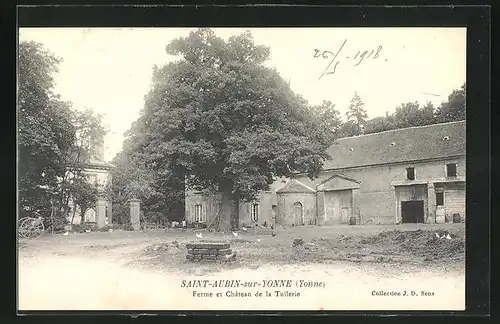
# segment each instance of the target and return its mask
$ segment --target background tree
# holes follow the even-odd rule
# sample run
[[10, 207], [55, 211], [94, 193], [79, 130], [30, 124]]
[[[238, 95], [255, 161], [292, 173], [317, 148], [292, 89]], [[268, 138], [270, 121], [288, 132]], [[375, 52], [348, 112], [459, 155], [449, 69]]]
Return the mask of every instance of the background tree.
[[319, 105], [313, 107], [313, 111], [316, 118], [318, 118], [317, 123], [323, 127], [326, 134], [331, 137], [330, 141], [333, 142], [333, 139], [337, 138], [341, 135], [341, 131], [342, 121], [340, 118], [340, 112], [336, 109], [334, 104], [330, 101], [325, 100]]
[[395, 124], [397, 125], [397, 128], [403, 128], [428, 125], [435, 123], [434, 114], [434, 108], [432, 103], [427, 103], [424, 107], [420, 107], [419, 103], [415, 101], [416, 102], [410, 102], [404, 103], [397, 107], [395, 112], [393, 116]]
[[366, 125], [364, 131], [365, 134], [376, 133], [394, 129], [396, 128], [396, 125], [394, 119], [392, 115], [387, 115], [389, 116], [376, 117], [366, 121]]
[[466, 94], [465, 90], [466, 84], [464, 83], [460, 89], [454, 91], [448, 96], [448, 100], [442, 103], [438, 108], [436, 112], [436, 118], [438, 122], [447, 122], [465, 120], [466, 118]]
[[227, 41], [217, 37], [210, 29], [198, 29], [187, 37], [176, 39], [167, 45], [167, 53], [179, 56], [180, 60], [154, 70], [152, 90], [147, 94], [145, 105], [136, 127], [144, 130], [142, 140], [138, 140], [137, 154], [141, 155], [146, 166], [163, 177], [154, 181], [183, 180], [185, 175], [187, 188], [222, 194], [221, 225], [225, 228], [238, 226], [238, 202], [253, 200], [259, 190], [266, 190], [276, 177], [285, 176], [291, 177], [296, 172], [305, 172], [311, 177], [317, 176], [327, 155], [328, 139], [304, 99], [294, 94], [276, 70], [267, 68], [263, 64], [269, 56], [269, 48], [255, 45], [249, 32], [230, 37]]
[[59, 182], [57, 188], [59, 200], [58, 199], [59, 212], [67, 219], [70, 215], [72, 224], [77, 210], [79, 210], [83, 222], [83, 216], [87, 209], [94, 207], [96, 201], [99, 195], [103, 193], [104, 187], [97, 183], [91, 183], [86, 170], [91, 162], [98, 160], [103, 161], [103, 147], [104, 137], [107, 132], [103, 124], [102, 116], [94, 112], [90, 109], [86, 109], [82, 111], [76, 110], [72, 111], [72, 123], [74, 127], [75, 135], [75, 140], [65, 156], [64, 163], [66, 167], [66, 172]]
[[351, 120], [352, 121], [347, 121], [341, 124], [339, 133], [339, 137], [349, 137], [356, 136], [360, 134], [360, 129], [355, 121]]
[[121, 152], [114, 158], [113, 163], [116, 167], [112, 172], [113, 181], [112, 184], [112, 195], [113, 205], [116, 206], [114, 211], [117, 217], [113, 217], [114, 221], [121, 224], [125, 224], [129, 222], [129, 213], [128, 200], [132, 198], [139, 198], [141, 201], [141, 209], [147, 221], [154, 222], [164, 222], [169, 220], [169, 201], [168, 197], [165, 193], [173, 188], [167, 187], [162, 188], [159, 179], [163, 174], [160, 172], [155, 172], [145, 165], [144, 161], [137, 156], [125, 152]]
[[[442, 103], [436, 110], [433, 104], [428, 101], [423, 107], [417, 101], [403, 103], [396, 108], [394, 113], [390, 115], [387, 113], [385, 117], [376, 117], [366, 121], [364, 131], [365, 134], [376, 133], [388, 130], [427, 125], [446, 122], [465, 120], [465, 84], [458, 90], [454, 90], [449, 96], [447, 101]], [[340, 137], [349, 137], [359, 134], [357, 124], [354, 117], [350, 120], [342, 124], [340, 128]]]
[[359, 135], [362, 131], [362, 127], [363, 127], [368, 117], [367, 112], [364, 107], [364, 104], [361, 98], [356, 91], [351, 101], [347, 113], [346, 112], [348, 122], [353, 121], [357, 129], [355, 135]]
[[71, 218], [70, 223], [73, 224], [76, 213], [78, 211], [82, 218], [82, 222], [85, 213], [88, 209], [94, 207], [97, 197], [99, 194], [99, 188], [97, 183], [93, 183], [85, 176], [77, 176], [70, 179], [66, 187], [71, 200], [68, 204], [71, 212]]

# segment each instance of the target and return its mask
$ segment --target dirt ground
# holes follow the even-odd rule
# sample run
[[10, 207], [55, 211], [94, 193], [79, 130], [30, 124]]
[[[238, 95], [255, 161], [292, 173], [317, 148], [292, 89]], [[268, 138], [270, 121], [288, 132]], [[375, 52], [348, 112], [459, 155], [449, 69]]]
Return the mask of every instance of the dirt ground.
[[[385, 226], [335, 226], [278, 228], [273, 232], [267, 228], [254, 228], [238, 232], [237, 237], [231, 233], [209, 232], [202, 230], [169, 230], [142, 232], [117, 231], [102, 233], [97, 232], [65, 235], [45, 235], [35, 240], [19, 242], [19, 310], [52, 309], [80, 310], [99, 309], [145, 310], [174, 309], [364, 309], [463, 309], [465, 300], [465, 229], [463, 224], [412, 224]], [[231, 279], [253, 281], [272, 279], [310, 280], [324, 283], [326, 287], [315, 289], [293, 289], [303, 295], [293, 298], [245, 298], [241, 297], [217, 299], [194, 296], [197, 292], [210, 292], [201, 288], [191, 289], [181, 286], [182, 280], [211, 279]], [[221, 240], [231, 242], [231, 247], [237, 255], [236, 261], [223, 263], [194, 263], [186, 260], [185, 243], [202, 240]], [[428, 296], [411, 299], [391, 296], [374, 297], [373, 291], [412, 291]]]

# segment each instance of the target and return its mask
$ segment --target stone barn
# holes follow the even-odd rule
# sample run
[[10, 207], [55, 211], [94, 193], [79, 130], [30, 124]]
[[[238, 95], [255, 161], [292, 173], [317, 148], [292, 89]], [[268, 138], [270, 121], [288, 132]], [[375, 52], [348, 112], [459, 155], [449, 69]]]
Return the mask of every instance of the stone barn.
[[[324, 170], [318, 178], [312, 181], [304, 175], [297, 175], [294, 180], [314, 190], [316, 196], [317, 224], [347, 224], [352, 216], [360, 224], [428, 223], [452, 221], [453, 214], [459, 214], [462, 222], [465, 218], [465, 201], [466, 195], [465, 184], [466, 162], [465, 142], [466, 132], [465, 121], [394, 130], [340, 139], [330, 147], [329, 152], [332, 159], [324, 164]], [[283, 189], [279, 189], [278, 196], [283, 194]]]
[[[298, 226], [317, 224], [348, 224], [352, 218], [359, 224], [439, 223], [465, 220], [466, 176], [465, 144], [466, 138], [466, 125], [465, 121], [419, 126], [339, 139], [329, 149], [330, 160], [325, 162], [323, 170], [317, 179], [313, 180], [302, 174], [295, 175], [293, 179], [278, 180], [273, 184], [268, 192], [261, 192], [256, 202], [240, 204], [240, 225], [271, 223], [294, 225]], [[208, 222], [214, 217], [215, 207], [214, 197], [206, 196], [192, 192], [186, 192], [186, 221], [193, 222], [197, 220]]]

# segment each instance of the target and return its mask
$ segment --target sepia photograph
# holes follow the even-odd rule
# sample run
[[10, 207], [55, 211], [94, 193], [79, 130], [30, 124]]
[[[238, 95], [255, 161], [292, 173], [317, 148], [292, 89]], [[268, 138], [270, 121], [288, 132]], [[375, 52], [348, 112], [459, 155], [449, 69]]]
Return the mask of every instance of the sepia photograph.
[[17, 71], [17, 203], [18, 309], [24, 311], [47, 310], [248, 310], [281, 311], [432, 310], [463, 311], [466, 307], [466, 50], [467, 28], [394, 27], [198, 28], [161, 27], [79, 28], [74, 27], [18, 28]]

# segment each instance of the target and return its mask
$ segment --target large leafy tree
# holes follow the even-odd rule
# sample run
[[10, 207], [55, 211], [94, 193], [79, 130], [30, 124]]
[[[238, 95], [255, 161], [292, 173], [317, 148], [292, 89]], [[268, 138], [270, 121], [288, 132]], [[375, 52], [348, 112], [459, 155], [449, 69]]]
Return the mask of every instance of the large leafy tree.
[[33, 42], [21, 42], [19, 46], [18, 107], [18, 166], [19, 202], [21, 216], [31, 216], [50, 213], [50, 205], [54, 192], [49, 189], [56, 186], [60, 177], [64, 177], [66, 154], [75, 141], [75, 134], [68, 103], [60, 101], [53, 91], [54, 82], [52, 74], [57, 71], [57, 64], [61, 61], [55, 55], [43, 49], [41, 44]]
[[144, 109], [134, 128], [142, 130], [142, 137], [137, 139], [137, 154], [142, 154], [145, 166], [172, 178], [184, 179], [188, 189], [205, 190], [222, 194], [221, 225], [226, 228], [238, 226], [238, 200], [254, 200], [258, 191], [267, 189], [276, 177], [284, 176], [291, 177], [296, 172], [306, 173], [311, 177], [317, 176], [327, 155], [326, 150], [329, 145], [329, 137], [318, 124], [305, 100], [292, 92], [287, 82], [282, 79], [278, 72], [263, 65], [270, 53], [267, 47], [256, 45], [249, 31], [224, 41], [208, 29], [199, 29], [188, 36], [174, 40], [166, 46], [167, 53], [177, 56], [181, 59], [154, 70], [152, 90], [147, 94]]
[[347, 122], [353, 122], [357, 129], [355, 135], [361, 134], [363, 128], [368, 117], [367, 111], [364, 107], [365, 105], [360, 96], [356, 91], [353, 97], [350, 102], [347, 113], [346, 112], [347, 118]]

